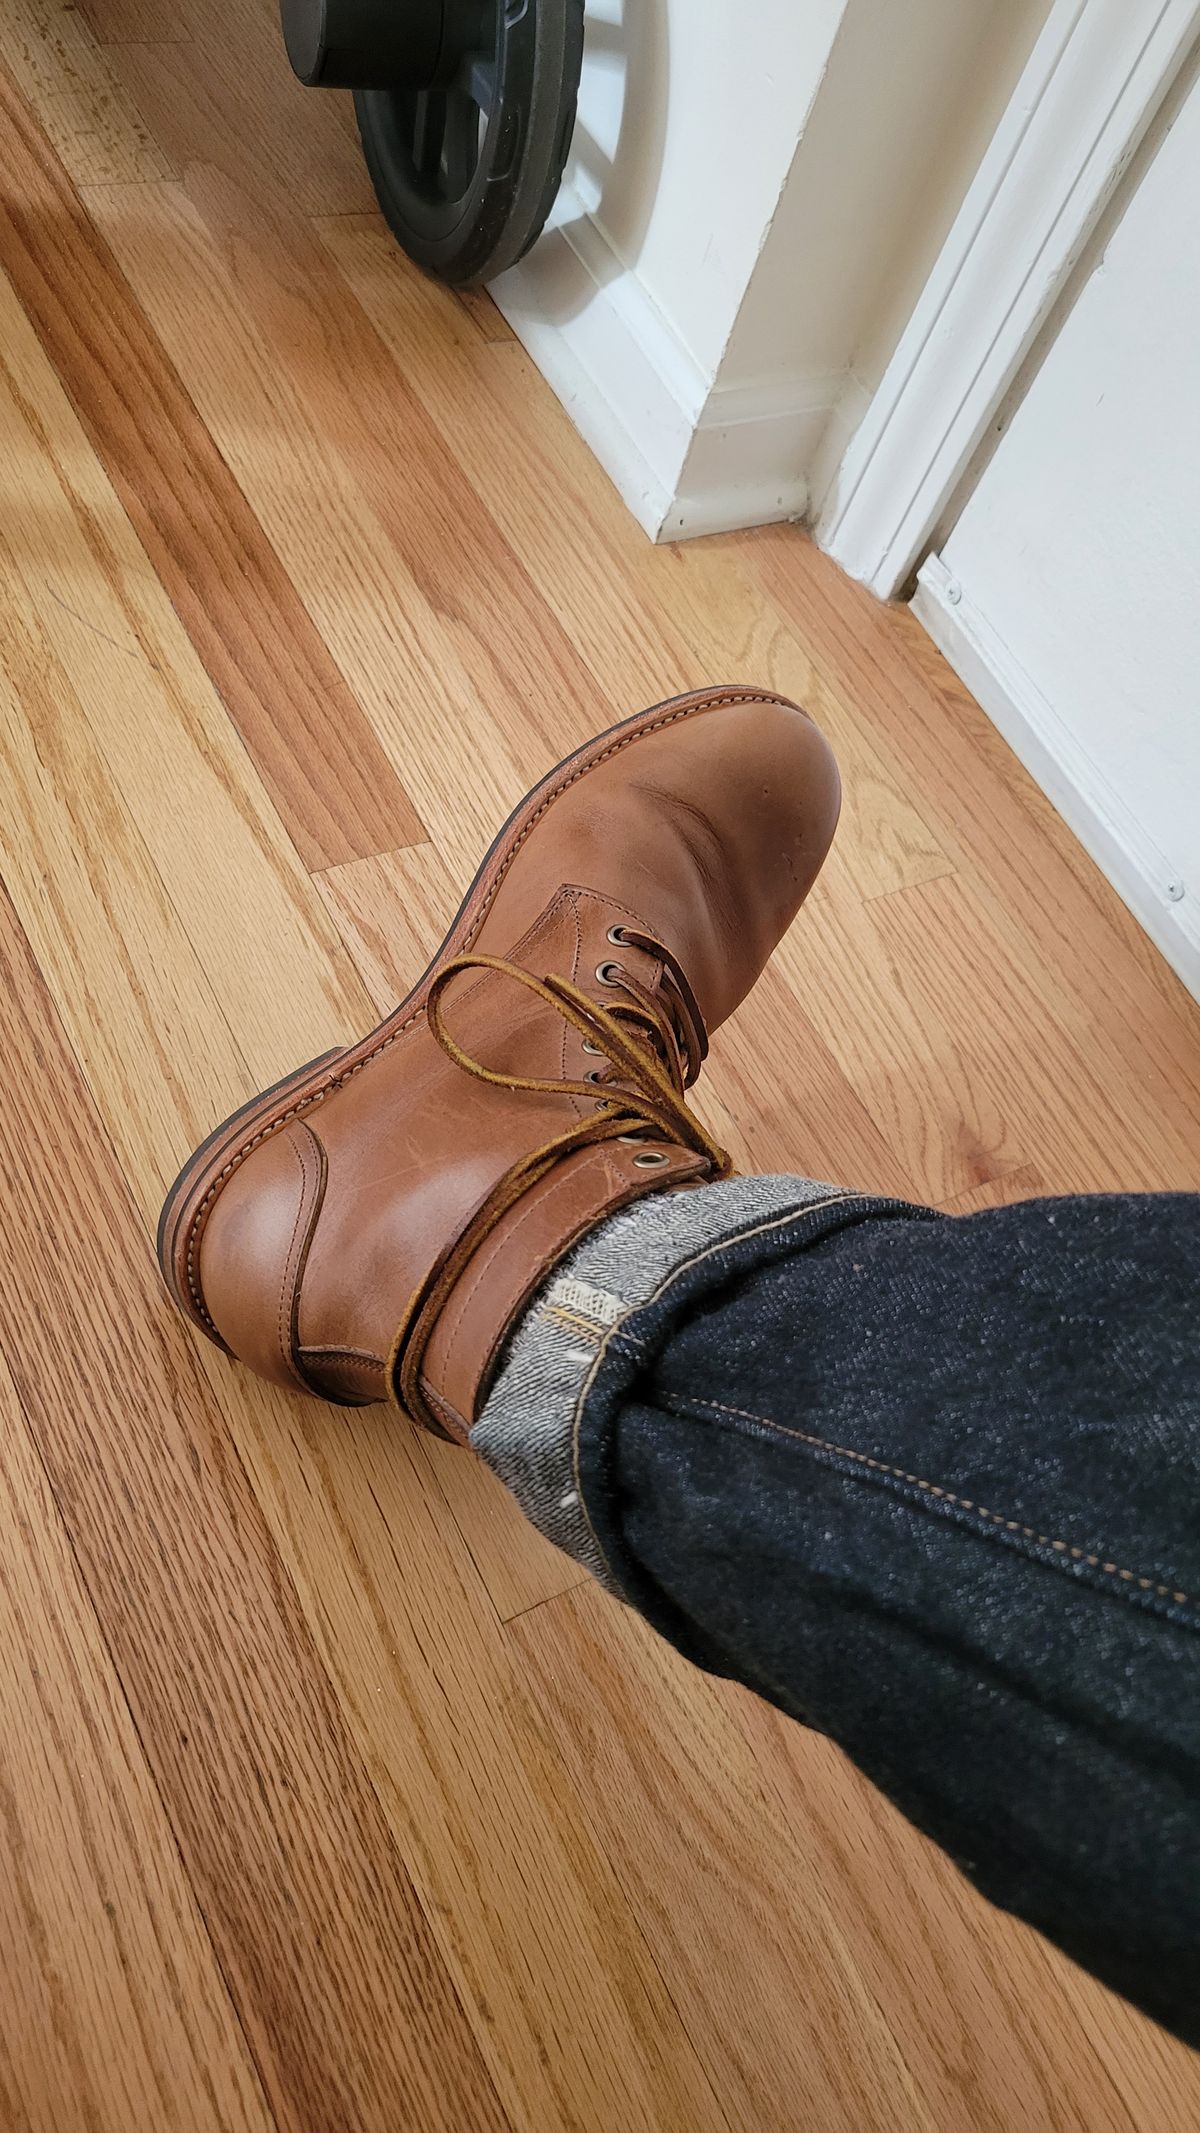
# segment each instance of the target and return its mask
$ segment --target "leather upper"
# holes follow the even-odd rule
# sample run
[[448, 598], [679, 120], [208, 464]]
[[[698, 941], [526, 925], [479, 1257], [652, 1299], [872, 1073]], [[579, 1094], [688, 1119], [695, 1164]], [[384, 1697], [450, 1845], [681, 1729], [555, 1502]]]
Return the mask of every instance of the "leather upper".
[[[421, 1006], [319, 1100], [254, 1145], [221, 1185], [200, 1237], [198, 1276], [205, 1310], [227, 1347], [267, 1378], [352, 1403], [387, 1396], [396, 1337], [468, 1224], [516, 1163], [598, 1112], [623, 1078], [569, 1019], [501, 971], [469, 969], [447, 981], [439, 1016], [455, 1046], [494, 1075], [584, 1086], [589, 1093], [527, 1091], [481, 1079], [446, 1054]], [[828, 746], [806, 715], [781, 700], [713, 694], [624, 730], [581, 767], [568, 764], [539, 805], [494, 852], [480, 881], [470, 949], [573, 984], [602, 1010], [617, 1011], [683, 1086], [690, 992], [709, 1031], [729, 1015], [750, 988], [816, 876], [837, 822], [838, 778]], [[713, 1167], [705, 1153], [650, 1127], [568, 1152], [502, 1214], [456, 1281], [422, 1357], [424, 1403], [451, 1435], [469, 1427], [512, 1321], [560, 1255], [604, 1213], [647, 1192], [703, 1181]]]

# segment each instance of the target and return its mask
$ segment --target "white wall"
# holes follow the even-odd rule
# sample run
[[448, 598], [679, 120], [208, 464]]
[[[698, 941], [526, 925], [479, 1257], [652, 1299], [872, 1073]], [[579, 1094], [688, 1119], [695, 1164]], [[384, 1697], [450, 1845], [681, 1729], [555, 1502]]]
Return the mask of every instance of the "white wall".
[[[713, 394], [680, 476], [680, 494], [667, 525], [683, 530], [784, 515], [798, 503], [815, 506], [895, 346], [1046, 17], [1051, 0], [887, 0], [854, 0], [838, 26], [820, 87], [715, 378]], [[726, 436], [721, 417], [732, 408], [738, 421], [735, 435]]]
[[919, 612], [1192, 989], [1200, 994], [1200, 566], [1196, 518], [1200, 486], [1200, 83], [1195, 60], [1172, 120], [1150, 141], [1103, 247], [938, 557], [923, 569]]
[[1050, 0], [926, 0], [897, 7], [894, 0], [861, 0], [844, 15], [829, 57], [819, 102], [812, 113], [726, 352], [725, 383], [768, 374], [829, 373], [855, 366], [870, 389], [895, 344], [1046, 15]]
[[853, 365], [881, 366], [989, 135], [993, 106], [1002, 105], [1048, 0], [753, 0], [589, 0], [585, 64], [575, 148], [551, 228], [529, 259], [495, 286], [495, 296], [647, 530], [668, 537], [804, 513], [813, 466], [821, 467], [864, 398]]
[[729, 0], [589, 0], [577, 134], [567, 174], [622, 265], [631, 271], [703, 372], [714, 376], [824, 72], [847, 0], [753, 0], [753, 6], [731, 5]]
[[493, 294], [643, 524], [657, 537], [678, 493], [681, 469], [701, 420], [736, 316], [820, 85], [832, 40], [849, 0], [760, 0], [736, 9], [726, 0], [589, 0], [583, 81], [573, 153], [550, 228], [528, 259], [494, 285]]
[[[858, 385], [870, 393], [877, 387], [1049, 14], [1052, 0], [1006, 0], [1000, 6], [965, 0], [946, 53], [954, 53], [954, 78], [924, 112], [915, 94], [908, 185], [894, 192], [892, 225], [877, 253], [875, 269], [858, 325], [850, 366]], [[941, 69], [931, 64], [927, 79], [934, 84]]]

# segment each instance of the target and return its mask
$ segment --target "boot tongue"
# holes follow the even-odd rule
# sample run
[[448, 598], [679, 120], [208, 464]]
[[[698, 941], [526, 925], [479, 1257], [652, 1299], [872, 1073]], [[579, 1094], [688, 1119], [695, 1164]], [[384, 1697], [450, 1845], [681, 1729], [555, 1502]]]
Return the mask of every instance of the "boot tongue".
[[616, 929], [623, 949], [635, 949], [650, 957], [659, 973], [659, 989], [667, 1007], [672, 1030], [683, 1061], [683, 1086], [690, 1087], [698, 1076], [709, 1049], [708, 1034], [703, 1014], [685, 971], [677, 957], [652, 935], [632, 925], [624, 925]]

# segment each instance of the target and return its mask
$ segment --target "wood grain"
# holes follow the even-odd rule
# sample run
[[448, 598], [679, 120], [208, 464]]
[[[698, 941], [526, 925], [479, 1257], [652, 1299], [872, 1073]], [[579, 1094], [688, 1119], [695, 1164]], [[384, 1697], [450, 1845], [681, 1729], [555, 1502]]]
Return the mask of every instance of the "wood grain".
[[455, 879], [434, 846], [423, 845], [328, 870], [313, 878], [381, 1018], [415, 986], [453, 923], [466, 884]]
[[181, 3], [171, 8], [169, 20], [159, 0], [84, 0], [80, 10], [100, 44], [185, 41], [191, 33], [190, 11]]
[[7, 0], [0, 23], [0, 53], [42, 125], [65, 171], [78, 183], [102, 183], [168, 177], [173, 168], [139, 109], [135, 98], [97, 42], [86, 15], [62, 0]]
[[0, 109], [6, 136], [5, 170], [0, 185], [0, 263], [34, 324], [126, 511], [307, 862], [318, 867], [424, 836], [407, 796], [166, 355], [105, 242], [83, 211], [48, 143], [5, 73], [0, 70]]
[[830, 1743], [810, 1735], [743, 1691], [731, 1692], [765, 1792], [789, 1805], [803, 1833], [807, 1865], [833, 1909], [860, 1971], [898, 2042], [939, 2128], [986, 2133], [1148, 2133], [1159, 2126], [1185, 2129], [1195, 2115], [1198, 2076], [1195, 2058], [1081, 1972], [1019, 1922], [988, 1909], [947, 1859], [911, 1828]]
[[907, 613], [877, 608], [788, 527], [669, 551], [649, 547], [495, 312], [415, 276], [375, 215], [345, 103], [290, 83], [270, 0], [14, 0], [0, 27], [8, 153], [0, 182], [0, 864], [0, 1033], [10, 1074], [0, 1136], [5, 1248], [0, 1257], [0, 1679], [5, 2003], [22, 2017], [0, 2046], [0, 2121], [64, 2133], [283, 2127], [298, 2133], [433, 2133], [440, 2125], [532, 2133], [750, 2133], [795, 2126], [923, 2133], [1180, 2133], [1200, 2120], [1198, 2063], [1015, 1925], [998, 1917], [823, 1744], [735, 1689], [697, 1677], [537, 1538], [484, 1470], [380, 1414], [289, 1401], [190, 1341], [159, 1293], [148, 1240], [162, 1188], [192, 1143], [253, 1090], [386, 1012], [424, 966], [494, 830], [530, 782], [593, 729], [686, 685], [745, 675], [802, 697], [835, 739], [848, 793], [839, 843], [804, 918], [713, 1052], [697, 1105], [743, 1169], [799, 1170], [973, 1212], [1025, 1193], [1200, 1180], [1200, 1015]]
[[68, 2127], [124, 2127], [135, 2133], [181, 2123], [198, 2133], [265, 2133], [274, 2125], [182, 1862], [5, 1366], [0, 1361], [0, 1418], [5, 1452], [0, 1467], [0, 1818], [6, 1870], [0, 1875], [0, 1946], [3, 1950], [5, 2015], [0, 2030], [0, 2116], [11, 2133], [65, 2133]]
[[664, 1976], [624, 1898], [619, 1877], [581, 1804], [571, 1775], [523, 1719], [518, 1655], [511, 1650], [479, 1570], [442, 1494], [410, 1429], [385, 1408], [351, 1412], [289, 1402], [261, 1384], [236, 1386], [214, 1353], [209, 1372], [358, 1747], [474, 2028], [480, 2050], [514, 2127], [568, 2126], [587, 2133], [652, 2133], [672, 2121], [719, 2133], [726, 2119]]
[[[494, 830], [558, 747], [540, 734], [532, 713], [544, 705], [579, 737], [608, 714], [590, 711], [568, 648], [536, 596], [530, 598], [469, 491], [468, 517], [460, 524], [452, 505], [466, 487], [416, 411], [394, 420], [408, 390], [384, 346], [333, 286], [314, 304], [310, 293], [327, 272], [322, 251], [292, 219], [259, 211], [220, 174], [200, 173], [196, 198], [180, 187], [107, 188], [90, 201], [212, 433], [379, 734], [442, 851], [465, 882]], [[214, 329], [203, 351], [196, 346], [193, 321], [201, 311]]]
[[132, 26], [128, 0], [92, 0], [105, 35], [115, 33], [105, 56], [177, 171], [204, 164], [249, 188], [265, 202], [275, 201], [306, 214], [359, 212], [374, 203], [346, 93], [308, 91], [294, 78], [284, 52], [276, 8], [256, 0], [200, 0], [167, 10], [157, 3], [152, 36], [135, 42], [122, 32]]
[[[271, 2106], [282, 2127], [506, 2126], [399, 1858], [251, 1489], [204, 1384], [187, 1338], [160, 1289], [146, 1233], [116, 1172], [107, 1138], [72, 1064], [7, 898], [0, 900], [0, 1040], [15, 1071], [0, 1126], [10, 1246], [0, 1260], [0, 1342], [130, 1707]], [[119, 2029], [109, 2029], [108, 2048], [124, 2050]]]
[[[526, 1692], [531, 1713], [594, 1802], [599, 1832], [624, 1876], [626, 1896], [658, 1959], [732, 2126], [750, 2133], [791, 2133], [798, 2126], [819, 2126], [823, 2133], [889, 2133], [900, 2113], [905, 2126], [932, 2128], [903, 2059], [845, 1949], [835, 1914], [814, 1890], [800, 1844], [760, 1782], [749, 1743], [728, 1700], [631, 1617], [617, 1616], [593, 1585], [527, 1614], [510, 1633], [526, 1664]], [[629, 1723], [638, 1704], [654, 1717], [651, 1725]], [[798, 1998], [793, 1981], [803, 1975], [811, 1988]]]
[[487, 289], [475, 287], [455, 291], [458, 301], [464, 307], [476, 330], [486, 342], [515, 344], [515, 335]]
[[[1105, 879], [943, 661], [937, 668], [944, 686], [936, 689], [928, 681], [932, 651], [910, 615], [865, 600], [804, 537], [784, 542], [772, 528], [736, 540], [768, 594], [866, 724], [892, 775], [917, 791], [956, 872], [974, 879], [1014, 957], [1036, 956], [1052, 1007], [1067, 1006], [1090, 1019], [1099, 1056], [1111, 1065], [1110, 1084], [1128, 1097], [1150, 1077], [1162, 1114], [1193, 1143], [1200, 1108], [1200, 1005], [1186, 995]], [[1061, 1150], [1069, 1176], [1072, 1125], [1067, 1117]]]
[[1045, 1196], [1046, 1190], [1041, 1175], [1033, 1165], [1024, 1165], [1018, 1169], [966, 1190], [941, 1204], [944, 1212], [960, 1215], [967, 1215], [1006, 1205], [1018, 1200]]
[[[529, 1613], [509, 1632], [527, 1662], [530, 1711], [593, 1798], [616, 1859], [629, 1859], [628, 1829], [637, 1829], [636, 1863], [630, 1861], [629, 1899], [672, 1976], [673, 1990], [736, 2128], [928, 2126], [953, 2133], [1129, 2133], [1129, 2127], [1185, 2126], [1194, 2077], [1193, 2061], [1129, 2008], [1118, 2008], [1106, 2039], [1099, 2014], [1111, 1997], [1015, 1921], [992, 1914], [952, 1867], [859, 1777], [831, 1743], [805, 1731], [735, 1686], [697, 1676], [630, 1614], [615, 1618], [591, 1586]], [[887, 2067], [865, 2007], [881, 2012], [898, 2061]], [[796, 1978], [820, 1981], [816, 1995], [796, 1995]]]
[[337, 936], [190, 643], [12, 294], [0, 280], [0, 480], [15, 505], [1, 523], [0, 748], [9, 795], [0, 813], [0, 863], [93, 1088], [112, 1096], [112, 1129], [149, 1213], [194, 1135], [202, 1134], [255, 1088], [369, 1023], [372, 1006], [352, 973], [331, 955]]
[[[411, 390], [454, 452], [475, 489], [606, 693], [614, 718], [640, 702], [746, 673], [805, 702], [834, 734], [844, 768], [847, 813], [846, 862], [866, 895], [945, 873], [950, 864], [926, 825], [913, 795], [887, 772], [862, 724], [847, 716], [831, 717], [827, 690], [796, 633], [787, 631], [727, 548], [701, 543], [687, 552], [650, 548], [565, 418], [553, 415], [526, 354], [515, 346], [479, 349], [448, 293], [405, 271], [380, 217], [322, 219], [320, 235], [341, 273], [404, 369]], [[433, 340], [440, 349], [436, 366], [422, 356]]]

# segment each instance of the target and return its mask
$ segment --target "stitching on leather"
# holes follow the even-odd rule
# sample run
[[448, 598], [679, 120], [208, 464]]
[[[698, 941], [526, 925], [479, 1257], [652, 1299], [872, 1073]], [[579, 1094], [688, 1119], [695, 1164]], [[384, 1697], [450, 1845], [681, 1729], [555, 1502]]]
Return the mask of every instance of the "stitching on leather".
[[291, 1239], [285, 1260], [280, 1290], [278, 1320], [278, 1336], [280, 1352], [286, 1368], [297, 1383], [304, 1384], [297, 1367], [291, 1333], [291, 1305], [294, 1299], [297, 1243], [302, 1223], [310, 1209], [310, 1180], [305, 1154], [290, 1137], [287, 1142], [301, 1170], [301, 1189]]
[[422, 1378], [421, 1383], [422, 1396], [439, 1412], [443, 1420], [457, 1427], [469, 1435], [469, 1425], [453, 1406]]
[[[574, 892], [569, 890], [567, 897], [574, 934], [574, 946], [570, 976], [573, 982], [578, 982], [583, 936], [578, 897]], [[564, 1017], [561, 1024], [561, 1041], [560, 1062], [562, 1079], [567, 1079], [567, 1056], [569, 1039], [576, 1034]], [[574, 1108], [577, 1116], [581, 1116], [580, 1099], [574, 1099]]]
[[842, 1458], [883, 1477], [901, 1481], [936, 1499], [975, 1515], [1000, 1530], [1018, 1534], [1064, 1558], [1079, 1562], [1128, 1586], [1154, 1594], [1182, 1606], [1197, 1607], [1200, 1602], [1182, 1590], [1117, 1565], [1064, 1540], [1041, 1533], [1037, 1529], [893, 1465], [758, 1414], [715, 1401], [688, 1398], [682, 1408], [697, 1407], [750, 1422], [822, 1452]]
[[[563, 885], [555, 894], [551, 901], [531, 922], [511, 949], [511, 960], [518, 960], [529, 953], [542, 935], [551, 931], [561, 908], [571, 902], [573, 892]], [[456, 1011], [460, 1011], [487, 989], [491, 981], [491, 973], [482, 972], [460, 990], [456, 990], [455, 1001]], [[414, 1026], [424, 1012], [423, 1008], [415, 1013], [408, 1026]]]
[[[703, 696], [626, 733], [552, 786], [511, 845], [456, 953], [465, 953], [477, 935], [507, 874], [527, 839], [549, 806], [577, 781], [633, 743], [697, 713], [747, 703], [788, 704], [789, 700], [772, 691], [742, 691]], [[425, 1012], [422, 1005], [346, 1070], [304, 1097], [239, 1147], [212, 1181], [189, 1226], [185, 1256], [187, 1287], [201, 1320], [215, 1332], [215, 1325], [202, 1300], [194, 1257], [198, 1235], [211, 1204], [235, 1170], [258, 1145], [338, 1089], [415, 1025]]]
[[306, 1359], [338, 1360], [353, 1364], [359, 1363], [381, 1370], [386, 1367], [385, 1360], [373, 1352], [344, 1346], [327, 1345], [305, 1345], [300, 1348], [300, 1355]]

